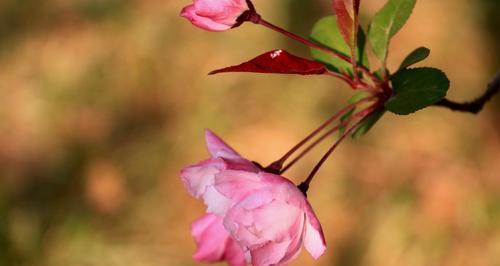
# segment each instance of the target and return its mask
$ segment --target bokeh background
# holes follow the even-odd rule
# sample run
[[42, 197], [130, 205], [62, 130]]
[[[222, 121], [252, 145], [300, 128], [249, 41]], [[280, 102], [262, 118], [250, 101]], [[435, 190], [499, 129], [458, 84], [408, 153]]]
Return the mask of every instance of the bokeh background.
[[[202, 203], [188, 196], [179, 178], [179, 171], [183, 166], [207, 158], [203, 137], [203, 128], [211, 128], [247, 157], [266, 164], [276, 159], [345, 103], [352, 93], [345, 85], [327, 77], [313, 77], [243, 74], [205, 75], [211, 70], [240, 62], [272, 49], [285, 48], [296, 54], [308, 56], [308, 49], [255, 25], [248, 24], [225, 33], [210, 33], [197, 29], [177, 14], [190, 0], [1, 0], [0, 5], [0, 265], [80, 266], [125, 265], [133, 266], [196, 265], [190, 258], [196, 246], [190, 236], [189, 224], [204, 212]], [[294, 265], [376, 266], [405, 265], [500, 266], [500, 97], [496, 97], [480, 115], [456, 113], [433, 107], [404, 118], [389, 114], [363, 139], [347, 141], [338, 149], [313, 182], [309, 197], [323, 225], [329, 247], [327, 253], [316, 262], [304, 251]], [[431, 58], [420, 64], [443, 68], [453, 82], [448, 96], [456, 101], [469, 100], [479, 95], [500, 65], [500, 2], [496, 0], [419, 0], [413, 16], [391, 45], [390, 64], [393, 69], [415, 46], [428, 46], [432, 51]], [[302, 0], [272, 1], [255, 0], [255, 4], [265, 18], [306, 37], [315, 20], [331, 12], [330, 4], [327, 0], [306, 1]], [[328, 146], [327, 142], [289, 171], [289, 177], [297, 182], [305, 177]], [[365, 25], [384, 0], [362, 2], [362, 21]]]

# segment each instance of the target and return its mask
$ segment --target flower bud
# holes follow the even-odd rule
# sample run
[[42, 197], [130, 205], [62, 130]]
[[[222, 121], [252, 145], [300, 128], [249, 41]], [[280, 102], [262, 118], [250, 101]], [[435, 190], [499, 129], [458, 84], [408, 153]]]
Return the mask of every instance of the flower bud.
[[224, 31], [240, 25], [242, 21], [238, 20], [246, 11], [250, 11], [252, 9], [248, 4], [246, 0], [194, 0], [192, 4], [183, 8], [181, 12], [181, 16], [186, 18], [191, 21], [192, 24], [200, 28], [210, 31]]

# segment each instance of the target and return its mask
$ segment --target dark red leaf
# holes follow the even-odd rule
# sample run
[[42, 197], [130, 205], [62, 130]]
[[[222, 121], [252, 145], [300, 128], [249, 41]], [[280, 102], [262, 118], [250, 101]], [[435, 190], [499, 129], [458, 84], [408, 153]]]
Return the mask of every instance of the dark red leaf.
[[209, 74], [214, 74], [226, 72], [245, 72], [266, 73], [289, 74], [311, 75], [316, 74], [322, 74], [326, 72], [326, 68], [323, 64], [310, 60], [293, 55], [284, 50], [274, 50], [265, 53], [239, 65], [227, 67], [210, 72]]
[[[347, 9], [345, 4], [345, 0], [333, 0], [333, 7], [335, 11], [337, 23], [339, 27], [341, 33], [344, 39], [349, 46], [353, 48], [354, 40], [354, 23]], [[356, 5], [356, 1], [352, 4]]]

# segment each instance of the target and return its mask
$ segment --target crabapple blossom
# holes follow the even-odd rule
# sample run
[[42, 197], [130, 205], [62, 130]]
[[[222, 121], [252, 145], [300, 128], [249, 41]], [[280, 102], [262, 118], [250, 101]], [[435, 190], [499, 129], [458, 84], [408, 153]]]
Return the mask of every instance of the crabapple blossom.
[[[207, 130], [206, 139], [211, 158], [192, 166], [186, 167], [181, 174], [182, 179], [189, 192], [196, 198], [202, 198], [207, 206], [207, 215], [193, 224], [193, 234], [198, 245], [198, 250], [194, 257], [199, 261], [212, 262], [223, 260], [227, 260], [230, 265], [238, 265], [239, 253], [243, 254], [247, 262], [256, 266], [279, 265], [286, 265], [298, 255], [303, 245], [315, 259], [324, 253], [326, 246], [321, 226], [305, 196], [291, 181], [281, 176], [266, 172], [241, 156], [214, 134]], [[231, 241], [237, 244], [238, 249], [233, 245]]]
[[299, 253], [303, 244], [308, 252], [317, 259], [324, 253], [326, 246], [321, 226], [305, 196], [292, 182], [281, 176], [264, 172], [255, 173], [231, 170], [226, 170], [216, 175], [215, 189], [234, 202], [232, 207], [228, 209], [223, 222], [225, 227], [230, 233], [231, 237], [239, 243], [254, 266], [275, 265], [285, 265], [295, 258]]
[[249, 6], [246, 0], [194, 0], [192, 4], [183, 8], [181, 12], [181, 16], [186, 18], [191, 21], [191, 23], [200, 28], [210, 31], [224, 31], [240, 25], [242, 23], [239, 19], [245, 12], [251, 10], [251, 6]]

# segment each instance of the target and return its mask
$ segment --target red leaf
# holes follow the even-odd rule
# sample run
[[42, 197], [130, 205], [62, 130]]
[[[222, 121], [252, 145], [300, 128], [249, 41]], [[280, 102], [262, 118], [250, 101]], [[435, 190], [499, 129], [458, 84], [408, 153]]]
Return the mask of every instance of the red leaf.
[[232, 66], [212, 71], [208, 74], [214, 74], [226, 72], [245, 72], [266, 73], [289, 74], [311, 75], [316, 74], [322, 74], [326, 72], [326, 68], [323, 64], [310, 60], [293, 55], [284, 50], [273, 50], [260, 55], [255, 58], [236, 66]]
[[[336, 14], [336, 18], [339, 28], [344, 39], [349, 46], [353, 47], [354, 42], [353, 39], [354, 27], [354, 23], [347, 9], [345, 4], [345, 0], [333, 0], [333, 6]], [[359, 5], [359, 1], [354, 0], [353, 4], [355, 8], [357, 2]]]

